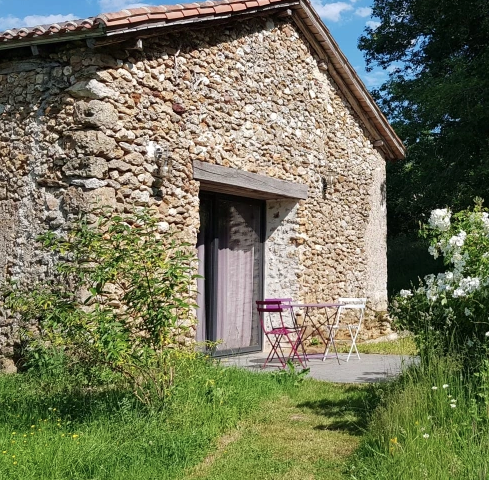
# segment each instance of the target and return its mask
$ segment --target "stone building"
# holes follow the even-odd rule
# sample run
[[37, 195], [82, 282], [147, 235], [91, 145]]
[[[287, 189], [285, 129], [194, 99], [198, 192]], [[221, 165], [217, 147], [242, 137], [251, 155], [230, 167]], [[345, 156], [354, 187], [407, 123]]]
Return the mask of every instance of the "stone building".
[[[298, 300], [330, 300], [340, 296], [367, 296], [372, 311], [386, 309], [386, 241], [385, 162], [404, 156], [404, 147], [307, 0], [226, 0], [182, 5], [138, 8], [60, 24], [15, 29], [0, 33], [0, 282], [12, 278], [35, 281], [49, 275], [52, 260], [36, 249], [35, 237], [48, 228], [58, 231], [86, 204], [97, 201], [126, 212], [135, 206], [153, 206], [160, 212], [162, 229], [174, 228], [197, 247], [205, 280], [200, 282], [198, 338], [224, 338], [223, 349], [245, 350], [262, 348], [254, 299], [290, 296]], [[0, 311], [0, 353], [6, 357], [13, 355], [16, 326]]]

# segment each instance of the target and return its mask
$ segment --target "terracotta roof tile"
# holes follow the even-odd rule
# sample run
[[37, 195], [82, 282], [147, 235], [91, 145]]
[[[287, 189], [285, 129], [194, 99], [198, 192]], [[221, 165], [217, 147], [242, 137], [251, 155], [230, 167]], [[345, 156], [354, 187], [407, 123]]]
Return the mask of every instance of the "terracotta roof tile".
[[241, 2], [234, 2], [236, 3], [232, 3], [231, 6], [233, 11], [239, 11], [246, 10], [246, 8], [247, 8], [245, 4]]
[[211, 15], [215, 13], [217, 13], [216, 7], [207, 7], [203, 8], [199, 8], [197, 9], [198, 15]]
[[227, 13], [232, 11], [232, 7], [230, 5], [226, 5], [220, 4], [222, 5], [217, 5], [214, 7], [215, 13], [219, 14], [220, 13]]
[[135, 24], [136, 23], [142, 23], [149, 20], [150, 18], [150, 16], [146, 13], [138, 15], [132, 15], [126, 19], [127, 23]]
[[167, 8], [167, 12], [177, 11], [179, 10], [183, 10], [186, 8], [182, 5], [180, 4], [177, 4], [173, 5], [169, 5]]
[[173, 20], [177, 19], [184, 18], [184, 14], [183, 11], [171, 11], [167, 13], [166, 16], [168, 20]]
[[239, 12], [264, 6], [274, 3], [284, 2], [287, 0], [208, 0], [203, 2], [197, 2], [185, 4], [167, 5], [140, 7], [102, 14], [96, 17], [40, 26], [11, 29], [0, 33], [0, 42], [4, 43], [14, 40], [20, 40], [35, 37], [52, 36], [58, 34], [67, 34], [87, 30], [98, 30], [101, 26], [113, 31], [125, 25], [134, 25], [155, 22], [167, 21], [169, 22], [191, 17], [202, 17]]

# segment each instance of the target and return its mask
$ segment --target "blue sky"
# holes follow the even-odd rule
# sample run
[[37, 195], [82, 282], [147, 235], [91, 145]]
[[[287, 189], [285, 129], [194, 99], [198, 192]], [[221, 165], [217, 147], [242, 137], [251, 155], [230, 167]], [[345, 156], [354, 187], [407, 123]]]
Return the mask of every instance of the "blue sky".
[[[33, 26], [49, 23], [54, 23], [77, 18], [84, 18], [97, 15], [102, 12], [110, 12], [143, 5], [152, 5], [178, 3], [190, 3], [191, 0], [176, 1], [160, 0], [148, 0], [138, 3], [133, 0], [29, 0], [0, 0], [0, 31], [23, 26]], [[365, 72], [365, 64], [362, 54], [357, 48], [357, 41], [366, 25], [375, 27], [376, 19], [371, 18], [371, 8], [372, 0], [344, 0], [340, 1], [318, 0], [311, 0], [313, 5], [331, 32], [338, 44], [368, 88], [378, 87], [386, 78], [387, 74], [381, 70], [375, 70], [369, 73]]]

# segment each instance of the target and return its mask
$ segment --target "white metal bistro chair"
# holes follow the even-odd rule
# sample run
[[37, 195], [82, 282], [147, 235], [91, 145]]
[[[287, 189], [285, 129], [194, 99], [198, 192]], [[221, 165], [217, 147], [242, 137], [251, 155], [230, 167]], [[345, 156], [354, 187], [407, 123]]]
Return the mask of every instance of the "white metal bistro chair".
[[[349, 333], [351, 342], [351, 346], [346, 361], [349, 361], [351, 355], [354, 350], [359, 360], [360, 356], [356, 344], [357, 337], [362, 325], [367, 299], [365, 298], [351, 298], [343, 297], [338, 299], [337, 303], [343, 304], [338, 309], [334, 323], [330, 328], [330, 340], [324, 353], [323, 360], [325, 360], [329, 351], [330, 344], [334, 342], [334, 339], [337, 333], [341, 329], [346, 329]], [[347, 316], [345, 323], [342, 323], [342, 317]], [[351, 311], [348, 315], [345, 314]]]

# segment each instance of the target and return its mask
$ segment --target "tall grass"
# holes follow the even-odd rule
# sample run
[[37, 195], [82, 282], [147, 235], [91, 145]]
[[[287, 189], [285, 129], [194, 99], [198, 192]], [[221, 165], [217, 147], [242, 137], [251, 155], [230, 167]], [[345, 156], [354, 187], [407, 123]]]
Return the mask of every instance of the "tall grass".
[[467, 479], [476, 480], [489, 478], [489, 420], [487, 408], [487, 374], [476, 377], [464, 373], [463, 362], [448, 358], [434, 357], [411, 368], [394, 384], [386, 390], [382, 405], [374, 414], [369, 428], [350, 470], [351, 479], [387, 479], [408, 480], [424, 478], [440, 480]]
[[178, 380], [163, 408], [150, 410], [137, 402], [131, 392], [122, 386], [113, 387], [108, 384], [91, 385], [84, 382], [82, 376], [76, 378], [65, 375], [52, 375], [26, 374], [0, 377], [0, 478], [12, 480], [47, 479], [98, 479], [159, 479], [181, 478], [185, 469], [200, 462], [213, 446], [220, 434], [236, 425], [243, 416], [258, 408], [264, 398], [272, 398], [288, 388], [287, 382], [280, 384], [274, 376], [253, 374], [241, 370], [220, 368], [203, 359], [196, 359], [189, 362], [181, 362], [176, 373]]

